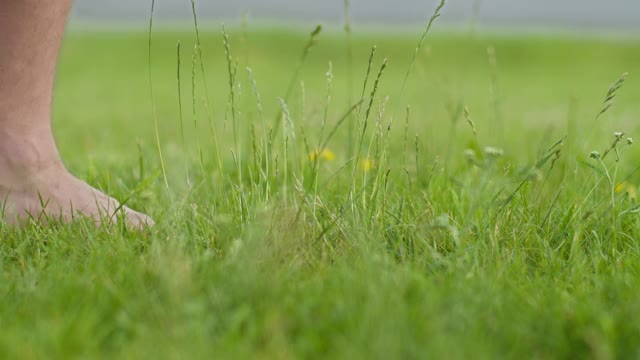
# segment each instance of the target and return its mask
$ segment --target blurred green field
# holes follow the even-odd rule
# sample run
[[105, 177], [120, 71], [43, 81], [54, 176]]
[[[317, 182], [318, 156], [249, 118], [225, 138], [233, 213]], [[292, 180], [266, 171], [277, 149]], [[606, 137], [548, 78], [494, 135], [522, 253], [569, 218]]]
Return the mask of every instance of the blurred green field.
[[[321, 32], [295, 80], [291, 80], [310, 35], [301, 29], [232, 29], [229, 38], [234, 76], [232, 104], [227, 60], [221, 32], [201, 32], [203, 66], [194, 57], [195, 32], [157, 31], [152, 34], [151, 71], [157, 128], [156, 134], [149, 85], [148, 33], [72, 30], [65, 39], [56, 86], [54, 125], [62, 156], [72, 172], [137, 209], [150, 213], [159, 224], [141, 234], [116, 226], [94, 229], [84, 223], [13, 230], [0, 224], [0, 353], [3, 358], [415, 358], [635, 358], [640, 356], [640, 224], [636, 204], [640, 154], [626, 137], [638, 137], [640, 126], [640, 40], [586, 39], [547, 35], [440, 33], [428, 37], [402, 91], [402, 84], [420, 34], [380, 31], [354, 34], [351, 48], [338, 30]], [[308, 159], [347, 110], [362, 98], [362, 104], [338, 127], [326, 147], [336, 158]], [[630, 73], [609, 110], [597, 118], [610, 85], [624, 72]], [[364, 120], [374, 81], [384, 58], [389, 61], [374, 95], [366, 128]], [[603, 161], [588, 157], [594, 149], [602, 156], [614, 141], [614, 131], [625, 133]], [[362, 91], [372, 45], [377, 45], [366, 90]], [[261, 101], [256, 98], [246, 67], [250, 66]], [[327, 73], [331, 62], [330, 102], [327, 107]], [[288, 115], [282, 118], [279, 98], [284, 98]], [[464, 115], [467, 106], [477, 137]]]

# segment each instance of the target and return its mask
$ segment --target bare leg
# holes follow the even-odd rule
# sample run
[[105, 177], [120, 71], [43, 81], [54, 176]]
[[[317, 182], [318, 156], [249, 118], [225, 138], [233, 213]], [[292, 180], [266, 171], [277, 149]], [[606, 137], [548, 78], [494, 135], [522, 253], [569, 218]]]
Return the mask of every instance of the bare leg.
[[[31, 216], [38, 218], [44, 213], [51, 217], [63, 219], [68, 222], [78, 213], [94, 218], [97, 222], [105, 218], [112, 218], [119, 205], [115, 200], [96, 190], [67, 172], [61, 160], [52, 134], [51, 123], [51, 111], [53, 87], [58, 53], [66, 21], [71, 5], [71, 0], [0, 0], [0, 209], [4, 208], [4, 220], [12, 223], [19, 222]], [[129, 223], [135, 226], [153, 223], [146, 215], [124, 209]], [[42, 202], [48, 204], [43, 210]]]

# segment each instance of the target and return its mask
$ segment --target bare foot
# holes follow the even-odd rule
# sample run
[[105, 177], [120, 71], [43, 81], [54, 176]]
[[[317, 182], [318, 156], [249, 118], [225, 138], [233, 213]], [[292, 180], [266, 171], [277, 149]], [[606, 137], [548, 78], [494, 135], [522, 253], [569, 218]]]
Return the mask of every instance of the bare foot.
[[69, 222], [80, 215], [92, 218], [97, 226], [106, 221], [117, 221], [118, 214], [124, 212], [127, 225], [136, 228], [154, 225], [153, 220], [146, 215], [120, 205], [118, 201], [93, 188], [83, 181], [70, 174], [59, 159], [55, 145], [52, 140], [36, 143], [32, 141], [9, 144], [0, 144], [0, 210], [4, 210], [4, 221], [13, 224], [19, 224], [32, 219], [39, 221], [58, 220]]

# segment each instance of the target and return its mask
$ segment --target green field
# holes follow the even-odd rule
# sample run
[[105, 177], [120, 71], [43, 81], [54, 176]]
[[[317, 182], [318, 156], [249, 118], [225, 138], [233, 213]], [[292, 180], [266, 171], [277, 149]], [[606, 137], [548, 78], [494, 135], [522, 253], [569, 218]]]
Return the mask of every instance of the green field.
[[[72, 172], [134, 208], [152, 214], [158, 225], [145, 232], [133, 232], [118, 226], [93, 227], [87, 223], [15, 229], [0, 225], [0, 358], [342, 358], [346, 359], [443, 358], [640, 358], [640, 217], [635, 188], [640, 182], [640, 151], [626, 139], [640, 135], [640, 40], [588, 39], [567, 36], [447, 33], [430, 34], [407, 73], [421, 32], [355, 32], [350, 46], [337, 28], [319, 33], [304, 62], [299, 61], [310, 36], [305, 29], [229, 29], [230, 66], [220, 31], [201, 31], [202, 63], [194, 55], [194, 31], [154, 31], [150, 61], [156, 128], [149, 85], [148, 33], [142, 32], [71, 31], [62, 50], [53, 123], [63, 158]], [[624, 72], [631, 73], [610, 103], [604, 103], [610, 85]], [[374, 83], [385, 57], [389, 61], [374, 92]], [[372, 45], [377, 46], [363, 91]], [[308, 154], [327, 146], [317, 161]], [[180, 82], [176, 46], [180, 40]], [[617, 144], [613, 132], [624, 132]], [[229, 68], [234, 78], [230, 92]]]

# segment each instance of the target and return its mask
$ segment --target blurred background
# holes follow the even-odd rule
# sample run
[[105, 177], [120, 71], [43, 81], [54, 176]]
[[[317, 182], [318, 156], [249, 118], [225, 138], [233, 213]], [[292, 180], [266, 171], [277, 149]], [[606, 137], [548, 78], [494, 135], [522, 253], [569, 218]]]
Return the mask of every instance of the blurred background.
[[[379, 91], [381, 100], [388, 96], [390, 113], [401, 114], [409, 103], [416, 121], [411, 130], [425, 135], [425, 150], [429, 155], [446, 157], [450, 144], [448, 137], [430, 135], [449, 133], [448, 119], [455, 118], [462, 103], [471, 109], [478, 124], [478, 134], [511, 154], [534, 159], [545, 137], [559, 137], [580, 120], [580, 142], [598, 148], [609, 142], [592, 139], [616, 131], [640, 134], [640, 82], [636, 81], [640, 59], [640, 0], [449, 0], [433, 29], [440, 34], [430, 37], [416, 57], [405, 91], [399, 96], [419, 36], [440, 0], [350, 0], [350, 16], [354, 25], [352, 42], [347, 41], [343, 29], [345, 0], [195, 0], [202, 32], [203, 60], [192, 61], [195, 41], [190, 0], [155, 0], [153, 45], [150, 62], [148, 28], [151, 0], [74, 0], [73, 23], [83, 31], [69, 32], [62, 55], [59, 75], [56, 117], [65, 125], [57, 127], [59, 137], [85, 139], [83, 152], [112, 156], [114, 146], [137, 151], [132, 136], [143, 138], [145, 144], [155, 144], [149, 89], [149, 68], [153, 73], [153, 85], [160, 140], [169, 146], [168, 160], [181, 162], [180, 118], [195, 113], [215, 124], [222, 136], [225, 150], [233, 138], [229, 118], [229, 68], [220, 31], [222, 21], [229, 25], [231, 56], [236, 61], [238, 89], [245, 89], [237, 100], [245, 125], [258, 118], [256, 102], [246, 68], [250, 66], [263, 100], [262, 109], [269, 119], [277, 119], [281, 108], [278, 98], [286, 98], [295, 120], [307, 124], [307, 135], [316, 136], [318, 116], [322, 112], [329, 62], [335, 79], [330, 118], [335, 121], [360, 93], [372, 45], [378, 48], [373, 64], [375, 70], [385, 58], [389, 62]], [[590, 122], [600, 109], [607, 88], [624, 72], [632, 74], [606, 121]], [[303, 65], [298, 65], [310, 31], [318, 22], [327, 25]], [[182, 43], [182, 89], [184, 113], [180, 112], [176, 81], [176, 43]], [[343, 145], [353, 142], [347, 130], [336, 135], [333, 146], [341, 150], [343, 162], [349, 152]], [[198, 127], [187, 131], [187, 138], [201, 137], [207, 142], [209, 131], [206, 121], [200, 121]], [[86, 122], [113, 124], [107, 128], [87, 128]], [[78, 147], [62, 145], [62, 153], [74, 154]], [[237, 25], [248, 14], [248, 32]], [[494, 142], [496, 134], [516, 134]], [[202, 62], [206, 71], [189, 71]], [[182, 176], [183, 167], [176, 167], [175, 176]], [[473, 25], [479, 36], [468, 36]], [[85, 165], [81, 158], [76, 165], [82, 169]]]
[[[480, 26], [519, 28], [551, 28], [608, 30], [631, 32], [640, 29], [640, 0], [449, 0], [441, 19], [451, 25], [467, 25], [472, 22]], [[198, 0], [196, 6], [203, 23], [216, 20], [231, 20], [240, 18], [244, 13], [248, 13], [252, 21], [300, 23], [307, 21], [319, 21], [327, 23], [342, 23], [344, 2], [340, 0], [327, 1], [307, 0], [236, 0], [232, 1]], [[423, 22], [432, 12], [438, 0], [351, 0], [351, 16], [356, 24], [380, 24], [409, 25]], [[73, 21], [77, 24], [84, 23], [99, 23], [128, 22], [132, 24], [144, 24], [149, 14], [151, 0], [75, 0]], [[159, 20], [180, 22], [191, 18], [190, 0], [156, 0], [156, 13]]]

